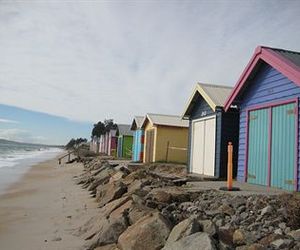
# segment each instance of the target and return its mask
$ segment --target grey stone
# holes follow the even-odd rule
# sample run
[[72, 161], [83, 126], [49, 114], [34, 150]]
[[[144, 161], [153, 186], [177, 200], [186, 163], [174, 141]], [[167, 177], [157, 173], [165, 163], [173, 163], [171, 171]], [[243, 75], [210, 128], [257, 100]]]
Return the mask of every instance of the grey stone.
[[300, 241], [300, 229], [296, 230], [294, 230], [289, 232], [288, 235], [292, 237], [294, 240], [299, 241]]
[[248, 213], [244, 212], [243, 211], [240, 215], [240, 217], [244, 220], [248, 217]]
[[119, 248], [123, 250], [127, 250], [132, 249], [132, 250], [139, 249], [147, 250], [158, 249], [162, 248], [165, 244], [168, 237], [170, 233], [171, 226], [169, 222], [159, 213], [154, 213], [156, 214], [151, 214], [144, 217], [140, 219], [134, 224], [126, 229], [120, 236], [118, 240], [118, 244]]
[[277, 234], [282, 235], [283, 233], [281, 228], [276, 228], [278, 229], [274, 230], [274, 233]]
[[283, 230], [285, 230], [286, 226], [286, 223], [282, 222], [283, 223], [279, 223], [278, 227], [279, 225], [279, 229], [280, 228]]
[[269, 205], [265, 207], [261, 210], [261, 214], [262, 216], [272, 213], [273, 209], [273, 207]]
[[188, 250], [213, 250], [217, 249], [213, 241], [206, 232], [199, 232], [183, 238], [178, 241], [174, 242], [171, 244], [166, 245], [162, 250], [183, 250], [181, 249]]
[[182, 238], [188, 236], [201, 230], [201, 227], [197, 220], [193, 218], [188, 218], [176, 225], [172, 230], [167, 240], [167, 244], [173, 243], [173, 242], [177, 241]]
[[216, 235], [217, 231], [216, 225], [210, 220], [198, 220], [199, 223], [201, 227], [202, 231], [208, 234], [210, 235], [208, 236], [214, 237]]
[[288, 239], [278, 239], [274, 241], [271, 243], [272, 244], [270, 245], [276, 249], [285, 249], [289, 247], [292, 243], [292, 241]]

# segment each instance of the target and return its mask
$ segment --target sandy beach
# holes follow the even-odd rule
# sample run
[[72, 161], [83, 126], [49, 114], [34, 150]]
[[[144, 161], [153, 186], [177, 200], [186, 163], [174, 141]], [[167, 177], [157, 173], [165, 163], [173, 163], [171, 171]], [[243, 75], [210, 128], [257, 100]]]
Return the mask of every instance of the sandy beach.
[[23, 176], [21, 180], [11, 186], [6, 193], [0, 196], [0, 249], [14, 250], [15, 249], [31, 250], [40, 249], [82, 249], [84, 240], [72, 235], [73, 230], [82, 224], [96, 212], [97, 204], [90, 197], [88, 192], [75, 184], [73, 177], [82, 173], [83, 166], [79, 163], [58, 165], [57, 159], [53, 159], [34, 166]]

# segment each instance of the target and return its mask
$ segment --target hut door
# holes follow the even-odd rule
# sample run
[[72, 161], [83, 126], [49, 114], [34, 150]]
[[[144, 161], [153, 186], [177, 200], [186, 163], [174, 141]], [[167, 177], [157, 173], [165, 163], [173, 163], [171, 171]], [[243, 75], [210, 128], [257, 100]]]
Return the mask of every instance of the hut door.
[[203, 120], [197, 121], [193, 123], [192, 148], [192, 172], [205, 175], [214, 176], [215, 170], [214, 172], [215, 166], [215, 142], [216, 120], [215, 116], [208, 118]]
[[154, 129], [152, 129], [147, 131], [146, 132], [146, 144], [145, 146], [146, 148], [145, 152], [146, 150], [145, 155], [146, 153], [145, 157], [145, 161], [146, 163], [153, 162], [153, 158], [154, 144]]
[[296, 103], [291, 103], [289, 104], [272, 107], [272, 133], [271, 168], [271, 186], [283, 188], [287, 190], [294, 190], [294, 184], [295, 154], [296, 126]]
[[255, 184], [267, 185], [268, 165], [268, 147], [269, 137], [268, 133], [269, 129], [269, 120], [268, 109], [262, 109], [249, 112], [249, 119], [248, 124], [249, 122], [248, 147], [248, 163], [247, 182]]

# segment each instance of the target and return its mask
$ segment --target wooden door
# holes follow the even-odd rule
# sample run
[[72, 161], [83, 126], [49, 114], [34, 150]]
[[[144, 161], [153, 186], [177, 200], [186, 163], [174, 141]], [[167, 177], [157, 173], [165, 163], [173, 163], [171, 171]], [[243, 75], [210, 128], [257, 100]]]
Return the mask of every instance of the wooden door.
[[296, 105], [294, 102], [289, 104], [277, 106], [272, 108], [272, 134], [271, 145], [272, 143], [271, 152], [271, 186], [282, 188], [289, 190], [294, 190], [295, 184], [295, 159], [296, 155], [295, 148], [297, 138], [296, 137]]
[[268, 109], [261, 109], [259, 110], [250, 111], [248, 121], [249, 126], [248, 131], [248, 147], [247, 178], [247, 182], [254, 184], [267, 185], [268, 167], [268, 158], [269, 154], [268, 150], [269, 136], [269, 114]]
[[151, 129], [146, 131], [146, 141], [145, 150], [146, 148], [145, 155], [145, 161], [146, 163], [153, 162], [154, 148], [154, 133], [155, 133], [154, 129]]
[[205, 118], [205, 119], [193, 122], [192, 133], [192, 150], [191, 154], [192, 158], [191, 160], [192, 164], [192, 172], [205, 175], [214, 176], [215, 172], [215, 141], [216, 123], [216, 119], [214, 115], [213, 117]]

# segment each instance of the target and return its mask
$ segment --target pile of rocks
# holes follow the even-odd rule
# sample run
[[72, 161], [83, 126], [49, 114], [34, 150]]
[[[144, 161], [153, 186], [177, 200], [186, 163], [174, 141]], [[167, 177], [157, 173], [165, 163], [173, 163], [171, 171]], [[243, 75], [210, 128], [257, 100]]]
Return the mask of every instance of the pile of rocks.
[[189, 250], [206, 249], [300, 249], [300, 206], [300, 201], [295, 195], [289, 194], [278, 196], [255, 195], [241, 196], [233, 196], [224, 192], [213, 190], [197, 191], [189, 189], [185, 184], [189, 179], [184, 165], [156, 164], [139, 166], [127, 164], [115, 164], [102, 157], [84, 161], [85, 170], [83, 174], [76, 178], [77, 183], [88, 189], [99, 204], [99, 213], [76, 230], [75, 234], [86, 239], [85, 249], [124, 249], [142, 250], [163, 249], [168, 250], [185, 249]]

